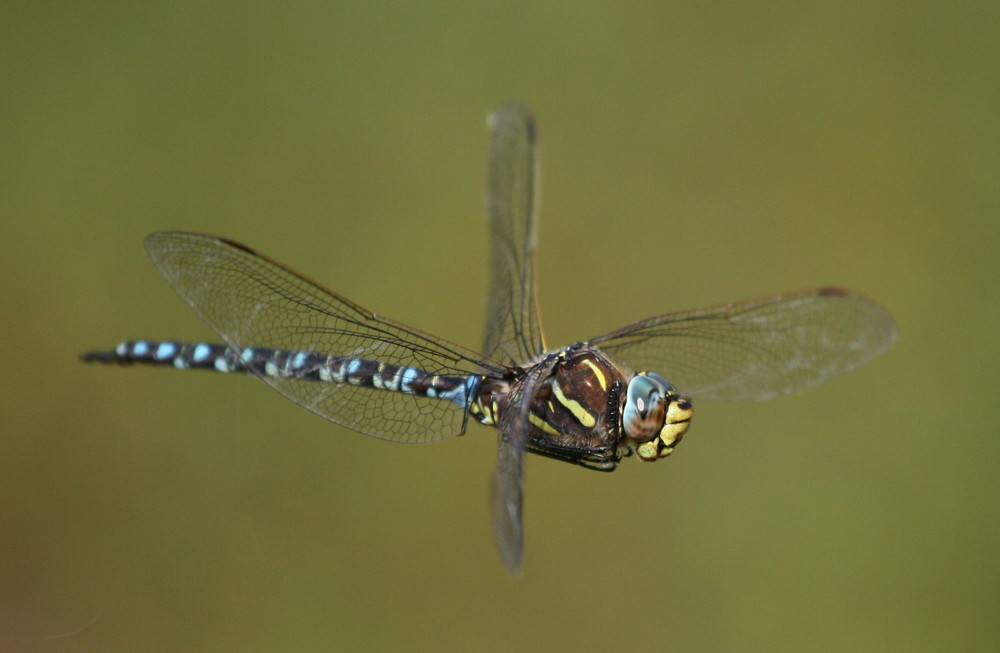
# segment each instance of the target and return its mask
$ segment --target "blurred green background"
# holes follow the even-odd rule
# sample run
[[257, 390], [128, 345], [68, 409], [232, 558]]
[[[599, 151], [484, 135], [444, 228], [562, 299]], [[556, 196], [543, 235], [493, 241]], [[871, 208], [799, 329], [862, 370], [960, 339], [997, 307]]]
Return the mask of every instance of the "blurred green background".
[[[954, 3], [383, 3], [6, 3], [0, 13], [0, 243], [4, 317], [0, 463], [0, 651], [631, 650], [779, 651], [996, 650], [1000, 645], [997, 356], [1000, 325], [1000, 4]], [[432, 446], [396, 446], [341, 430], [291, 404], [252, 379], [82, 365], [76, 354], [130, 337], [204, 339], [211, 335], [159, 277], [141, 249], [143, 235], [164, 228], [223, 234], [259, 249], [370, 308], [457, 342], [479, 346], [486, 285], [484, 203], [487, 111], [510, 97], [534, 108], [544, 148], [539, 293], [550, 346], [568, 344], [649, 315], [814, 285], [841, 284], [873, 296], [898, 319], [901, 340], [887, 355], [816, 390], [765, 404], [704, 404], [678, 453], [654, 466], [631, 462], [609, 476], [547, 460], [529, 459], [526, 517], [527, 557], [522, 577], [510, 580], [494, 551], [486, 497], [495, 448], [492, 431], [474, 426], [466, 437]]]

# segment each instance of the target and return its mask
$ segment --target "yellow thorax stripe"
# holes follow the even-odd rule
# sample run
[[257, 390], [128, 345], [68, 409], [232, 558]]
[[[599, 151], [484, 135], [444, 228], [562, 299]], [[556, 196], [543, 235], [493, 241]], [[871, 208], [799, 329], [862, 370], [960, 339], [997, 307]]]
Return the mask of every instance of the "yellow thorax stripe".
[[577, 401], [566, 397], [557, 382], [552, 383], [553, 392], [557, 400], [564, 406], [569, 409], [576, 419], [584, 426], [591, 429], [596, 423], [594, 416], [590, 413]]
[[587, 358], [582, 358], [580, 361], [590, 367], [594, 374], [597, 378], [602, 389], [602, 390], [607, 390], [607, 380], [602, 370], [591, 360]]
[[547, 422], [533, 413], [529, 413], [528, 418], [531, 423], [537, 427], [550, 434], [558, 437], [561, 434], [557, 431]]

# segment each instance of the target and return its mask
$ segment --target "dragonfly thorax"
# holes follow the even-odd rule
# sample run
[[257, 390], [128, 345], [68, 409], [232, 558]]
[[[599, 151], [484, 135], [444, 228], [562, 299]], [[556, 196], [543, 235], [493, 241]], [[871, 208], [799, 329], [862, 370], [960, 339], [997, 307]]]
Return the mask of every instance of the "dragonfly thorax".
[[521, 373], [509, 379], [484, 377], [469, 408], [469, 415], [481, 423], [498, 427], [506, 438], [513, 438], [527, 451], [576, 463], [590, 468], [609, 471], [614, 469], [621, 458], [635, 454], [644, 460], [654, 460], [669, 455], [686, 430], [692, 413], [691, 402], [676, 393], [667, 381], [657, 374], [640, 373], [629, 379], [625, 372], [593, 345], [581, 343], [538, 358], [521, 369]]

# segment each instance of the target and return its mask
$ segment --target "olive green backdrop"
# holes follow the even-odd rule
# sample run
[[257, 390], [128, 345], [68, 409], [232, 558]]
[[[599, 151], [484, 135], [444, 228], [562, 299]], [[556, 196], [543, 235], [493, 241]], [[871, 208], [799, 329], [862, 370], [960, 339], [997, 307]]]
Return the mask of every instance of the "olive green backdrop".
[[[993, 1], [954, 3], [558, 3], [6, 3], [0, 13], [0, 249], [3, 372], [0, 392], [0, 651], [582, 651], [883, 651], [996, 650], [1000, 643], [997, 385], [1000, 281], [1000, 7]], [[76, 354], [130, 337], [203, 339], [211, 335], [154, 271], [140, 247], [143, 235], [159, 229], [195, 229], [244, 241], [381, 313], [475, 348], [480, 343], [487, 273], [484, 192], [487, 111], [508, 98], [521, 98], [537, 112], [543, 149], [540, 296], [549, 345], [567, 344], [653, 314], [815, 285], [841, 284], [872, 295], [897, 317], [901, 336], [895, 349], [857, 372], [797, 396], [762, 404], [699, 404], [692, 428], [674, 456], [653, 466], [630, 460], [609, 476], [546, 460], [529, 459], [526, 516], [527, 558], [521, 578], [508, 578], [494, 550], [486, 496], [495, 447], [493, 432], [477, 426], [458, 440], [427, 446], [392, 445], [342, 430], [287, 402], [252, 378], [82, 365]]]

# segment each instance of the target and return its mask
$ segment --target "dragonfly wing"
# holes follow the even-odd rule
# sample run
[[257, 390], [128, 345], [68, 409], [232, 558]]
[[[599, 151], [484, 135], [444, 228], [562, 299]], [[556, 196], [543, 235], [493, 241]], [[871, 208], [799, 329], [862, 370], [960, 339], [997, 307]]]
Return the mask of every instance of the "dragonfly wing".
[[[494, 367], [479, 354], [375, 314], [243, 245], [214, 236], [180, 232], [159, 232], [146, 237], [145, 244], [151, 259], [173, 288], [230, 347], [238, 351], [256, 347], [315, 352], [332, 356], [355, 357], [393, 365], [412, 367], [437, 375], [466, 376]], [[465, 427], [466, 411], [454, 402], [348, 384], [325, 383], [272, 376], [260, 376], [269, 385], [302, 407], [343, 426], [379, 438], [401, 442], [426, 442], [460, 435]]]
[[522, 564], [524, 549], [522, 514], [523, 506], [524, 456], [523, 447], [510, 442], [501, 436], [498, 442], [498, 453], [497, 464], [491, 487], [491, 503], [495, 538], [501, 558], [508, 571], [512, 574], [518, 573]]
[[[536, 298], [534, 257], [536, 244], [537, 184], [536, 128], [529, 110], [521, 104], [512, 102], [502, 106], [489, 117], [490, 145], [488, 168], [487, 213], [491, 234], [491, 273], [483, 351], [492, 359], [511, 366], [523, 365], [543, 352], [544, 346]], [[491, 492], [495, 537], [502, 560], [510, 573], [517, 573], [521, 566], [524, 551], [522, 518], [524, 471], [524, 441], [529, 401], [535, 385], [529, 381], [508, 401], [509, 408], [499, 423], [498, 457]]]
[[617, 362], [638, 371], [655, 371], [667, 377], [678, 389], [696, 399], [735, 401], [765, 400], [805, 389], [855, 368], [887, 350], [897, 337], [894, 320], [884, 309], [866, 297], [839, 288], [821, 288], [771, 296], [761, 299], [663, 315], [636, 322], [590, 341]]
[[536, 130], [530, 111], [521, 104], [512, 102], [502, 106], [489, 117], [490, 145], [488, 168], [487, 212], [491, 233], [491, 275], [488, 298], [488, 309], [483, 351], [488, 357], [508, 365], [521, 365], [545, 350], [536, 301], [534, 257], [536, 241], [537, 191]]
[[491, 489], [491, 498], [496, 542], [503, 561], [510, 574], [519, 573], [523, 557], [523, 504], [525, 471], [524, 454], [529, 421], [530, 397], [534, 396], [541, 375], [535, 374], [520, 378], [512, 384], [511, 395], [502, 403], [499, 420], [498, 453], [497, 463]]

